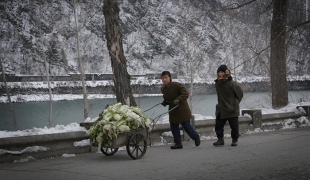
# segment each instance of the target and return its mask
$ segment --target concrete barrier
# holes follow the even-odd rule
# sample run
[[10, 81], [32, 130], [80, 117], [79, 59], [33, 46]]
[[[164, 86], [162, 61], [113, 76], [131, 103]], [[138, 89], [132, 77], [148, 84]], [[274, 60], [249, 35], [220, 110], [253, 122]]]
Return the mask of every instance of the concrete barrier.
[[[79, 131], [75, 132], [71, 132], [50, 134], [38, 135], [26, 136], [14, 137], [0, 138], [0, 163], [7, 162], [14, 162], [12, 161], [26, 158], [30, 156], [34, 158], [46, 158], [51, 157], [60, 156], [64, 154], [73, 154], [84, 153], [89, 152], [90, 148], [89, 146], [81, 147], [75, 147], [73, 142], [80, 141], [85, 139], [89, 139], [83, 131]], [[30, 152], [25, 149], [34, 146], [40, 147], [37, 152]]]
[[[31, 156], [35, 158], [45, 158], [64, 155], [62, 154], [75, 154], [91, 152], [97, 150], [97, 147], [88, 146], [80, 147], [75, 147], [73, 142], [89, 139], [85, 132], [81, 131], [73, 132], [50, 134], [27, 136], [16, 137], [0, 138], [0, 162], [11, 162]], [[303, 116], [307, 117], [309, 119], [310, 106], [299, 106], [296, 108], [302, 108], [304, 111], [282, 113], [270, 114], [266, 114], [262, 115], [261, 110], [242, 110], [241, 114], [244, 115], [239, 117], [239, 130], [241, 134], [248, 131], [252, 131], [256, 128], [277, 130], [283, 128], [283, 121], [291, 118], [298, 128], [301, 124], [297, 119]], [[170, 127], [169, 124], [156, 124], [155, 128], [151, 132], [149, 145], [151, 144], [164, 141], [168, 143], [173, 142], [173, 138], [165, 133], [170, 131]], [[203, 120], [195, 121], [195, 127], [198, 133], [202, 136], [215, 136], [214, 128], [215, 124], [215, 119]], [[23, 151], [26, 147], [38, 146], [46, 148], [45, 150], [40, 150], [36, 152], [14, 153]], [[79, 124], [87, 129], [89, 129], [93, 122], [84, 122]], [[230, 128], [228, 122], [224, 129], [224, 134], [230, 134]], [[184, 140], [189, 140], [189, 137], [183, 136]]]

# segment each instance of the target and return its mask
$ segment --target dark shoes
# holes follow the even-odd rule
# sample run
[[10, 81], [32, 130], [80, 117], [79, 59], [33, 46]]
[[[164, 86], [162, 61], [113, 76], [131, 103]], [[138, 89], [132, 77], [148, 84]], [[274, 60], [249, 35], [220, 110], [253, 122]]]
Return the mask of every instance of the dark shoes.
[[195, 146], [199, 146], [200, 144], [200, 135], [195, 141]]
[[212, 144], [215, 146], [224, 145], [224, 139], [222, 138], [218, 138], [218, 140]]
[[183, 147], [182, 142], [179, 142], [174, 145], [170, 147], [172, 148], [170, 149], [182, 149]]
[[[216, 146], [223, 145], [224, 145], [224, 139], [222, 138], [218, 138], [217, 142], [215, 142], [212, 144]], [[238, 139], [233, 139], [231, 145], [232, 146], [237, 146], [238, 144]]]
[[[175, 143], [175, 145], [171, 146], [171, 149], [182, 149], [183, 147], [182, 142], [178, 142], [180, 143]], [[195, 140], [195, 145], [198, 146], [200, 145], [200, 137]]]
[[233, 140], [231, 146], [237, 146], [238, 144], [238, 140]]

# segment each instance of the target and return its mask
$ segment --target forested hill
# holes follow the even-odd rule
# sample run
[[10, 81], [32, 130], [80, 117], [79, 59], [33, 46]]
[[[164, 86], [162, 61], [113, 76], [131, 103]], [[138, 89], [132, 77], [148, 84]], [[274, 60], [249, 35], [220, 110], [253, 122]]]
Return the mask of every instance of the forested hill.
[[[170, 70], [181, 78], [189, 77], [191, 63], [196, 77], [205, 78], [213, 78], [218, 65], [225, 63], [232, 67], [234, 75], [238, 77], [251, 76], [268, 76], [269, 60], [270, 27], [272, 11], [269, 5], [270, 1], [259, 0], [235, 10], [222, 10], [226, 5], [231, 4], [231, 0], [207, 0], [203, 1], [175, 0], [164, 1], [146, 0], [120, 0], [120, 16], [123, 33], [123, 45], [128, 64], [128, 70], [130, 74], [158, 73], [164, 70]], [[65, 75], [73, 73], [78, 73], [77, 42], [75, 17], [71, 0], [44, 0], [42, 5], [40, 1], [20, 0], [1, 0], [0, 5], [0, 20], [1, 28], [0, 39], [2, 60], [6, 73], [26, 75], [39, 75], [44, 74], [44, 66], [42, 58], [42, 47], [50, 65], [49, 70], [51, 75]], [[86, 73], [112, 73], [109, 55], [106, 46], [104, 17], [102, 12], [103, 0], [83, 0], [78, 3], [76, 8], [78, 24], [80, 45], [80, 53]], [[287, 65], [288, 75], [310, 75], [310, 26], [308, 25], [287, 33]], [[292, 27], [305, 20], [305, 1], [289, 0], [288, 21], [288, 28]], [[42, 32], [43, 46], [40, 40], [40, 28]]]

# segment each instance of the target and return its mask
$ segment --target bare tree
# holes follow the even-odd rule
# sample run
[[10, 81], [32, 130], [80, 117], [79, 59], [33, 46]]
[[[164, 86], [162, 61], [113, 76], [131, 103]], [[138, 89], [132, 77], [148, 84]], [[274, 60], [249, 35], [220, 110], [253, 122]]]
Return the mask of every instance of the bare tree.
[[77, 6], [76, 0], [73, 0], [73, 5], [75, 21], [76, 28], [76, 32], [77, 48], [78, 56], [79, 68], [81, 75], [80, 77], [81, 79], [83, 89], [83, 93], [84, 109], [84, 118], [85, 120], [88, 116], [88, 105], [87, 94], [85, 82], [85, 76], [83, 68], [82, 61], [80, 55], [80, 51], [79, 36], [79, 32], [77, 16], [76, 11], [76, 4]]
[[[286, 61], [287, 61], [287, 54], [286, 50], [287, 48], [286, 39], [287, 41], [286, 33], [306, 24], [310, 23], [309, 21], [305, 21], [300, 23], [287, 31], [287, 22], [288, 4], [288, 0], [271, 0], [271, 3], [266, 6], [262, 12], [263, 13], [270, 9], [272, 9], [273, 14], [272, 18], [271, 27], [271, 32], [270, 43], [264, 48], [260, 51], [255, 53], [255, 56], [249, 59], [244, 61], [242, 64], [246, 63], [247, 61], [259, 56], [261, 53], [270, 48], [270, 55], [269, 59], [270, 63], [270, 76], [272, 96], [272, 107], [275, 109], [283, 107], [288, 104], [288, 93]], [[256, 0], [248, 0], [247, 2], [243, 1], [244, 4], [232, 3], [221, 9], [216, 11], [223, 11], [239, 9], [245, 6], [258, 1]], [[238, 68], [241, 64], [240, 64], [234, 68]]]
[[306, 14], [306, 21], [308, 21], [308, 6], [309, 0], [306, 0], [306, 6], [305, 4], [306, 8], [305, 7], [306, 11], [305, 9]]
[[[189, 29], [188, 20], [186, 17], [185, 22], [186, 20], [185, 24], [186, 28], [185, 26], [186, 46], [186, 58], [187, 58], [189, 62], [190, 79], [190, 83], [189, 100], [189, 104], [191, 112], [193, 111], [193, 99], [194, 81], [194, 77], [193, 77], [195, 72], [194, 71], [194, 60], [190, 51], [189, 44]], [[191, 118], [191, 120], [190, 121], [192, 126], [195, 127], [195, 118]], [[189, 139], [188, 135], [185, 133], [183, 133], [184, 139]], [[189, 14], [187, 11], [189, 9], [189, 5], [187, 3], [186, 6], [186, 13]], [[195, 44], [194, 46], [194, 52], [195, 50]], [[193, 114], [192, 117], [194, 117]], [[184, 132], [184, 129], [183, 130]]]
[[41, 23], [42, 19], [42, 4], [43, 4], [42, 0], [41, 0], [40, 9], [40, 16], [38, 24], [39, 24], [40, 39], [41, 47], [42, 45], [41, 50], [43, 57], [45, 69], [47, 82], [49, 91], [49, 117], [48, 121], [49, 123], [49, 127], [53, 126], [52, 125], [52, 105], [53, 101], [52, 96], [52, 92], [50, 83], [49, 70], [49, 64], [48, 64], [44, 48], [42, 33]]
[[111, 62], [114, 79], [113, 78], [114, 84], [114, 90], [116, 95], [117, 101], [130, 106], [137, 106], [133, 96], [130, 84], [130, 76], [127, 71], [127, 66], [126, 59], [124, 55], [122, 39], [122, 34], [119, 15], [120, 10], [118, 5], [117, 0], [104, 0], [103, 12], [105, 19], [105, 25], [107, 44], [108, 50], [111, 58]]
[[8, 99], [10, 106], [11, 111], [14, 125], [14, 129], [17, 130], [18, 130], [18, 127], [16, 119], [14, 110], [13, 105], [11, 101], [10, 93], [9, 92], [7, 86], [5, 75], [5, 73], [2, 62], [2, 58], [0, 58], [0, 63], [2, 74], [4, 85], [5, 91], [8, 98]]
[[270, 43], [271, 47], [270, 54], [270, 72], [271, 78], [272, 100], [272, 108], [280, 108], [286, 106], [288, 103], [288, 88], [286, 74], [287, 74], [286, 65], [286, 43], [285, 45], [286, 38], [287, 10], [288, 0], [273, 0], [273, 14], [271, 28], [271, 36]]

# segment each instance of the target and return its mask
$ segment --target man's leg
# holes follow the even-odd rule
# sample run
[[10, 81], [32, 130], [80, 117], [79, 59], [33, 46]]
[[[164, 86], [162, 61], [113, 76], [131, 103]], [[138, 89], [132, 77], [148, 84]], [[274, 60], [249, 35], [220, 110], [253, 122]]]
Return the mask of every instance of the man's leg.
[[217, 142], [214, 142], [213, 145], [224, 145], [224, 125], [225, 125], [227, 120], [225, 119], [220, 119], [220, 118], [218, 115], [216, 118], [215, 131], [218, 139]]
[[230, 118], [228, 119], [230, 126], [231, 130], [232, 144], [230, 145], [234, 146], [237, 146], [238, 144], [239, 132], [239, 128], [238, 117], [234, 117], [236, 118]]
[[190, 120], [182, 123], [183, 128], [187, 134], [191, 137], [191, 139], [195, 140], [195, 145], [198, 146], [200, 145], [200, 137], [196, 130], [194, 129], [190, 123]]
[[182, 144], [180, 131], [179, 124], [174, 124], [170, 123], [170, 129], [171, 129], [174, 140], [175, 145], [170, 147], [172, 148], [170, 149], [181, 149], [183, 148]]

